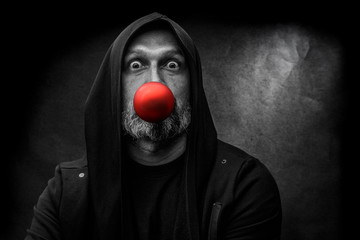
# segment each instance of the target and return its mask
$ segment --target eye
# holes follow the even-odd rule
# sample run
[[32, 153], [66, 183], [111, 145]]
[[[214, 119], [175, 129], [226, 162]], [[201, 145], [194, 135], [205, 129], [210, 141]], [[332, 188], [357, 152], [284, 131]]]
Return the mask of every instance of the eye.
[[142, 63], [139, 61], [134, 61], [129, 64], [129, 68], [132, 70], [137, 70], [143, 67]]
[[171, 70], [178, 70], [180, 66], [178, 65], [180, 64], [174, 61], [170, 61], [166, 64], [166, 68], [170, 69]]

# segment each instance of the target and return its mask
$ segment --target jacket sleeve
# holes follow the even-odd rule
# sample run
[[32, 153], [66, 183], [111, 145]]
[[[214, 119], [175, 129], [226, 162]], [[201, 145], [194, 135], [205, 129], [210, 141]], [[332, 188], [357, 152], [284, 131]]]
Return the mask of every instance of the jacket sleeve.
[[34, 214], [30, 228], [27, 230], [27, 234], [24, 240], [56, 240], [61, 239], [61, 233], [59, 219], [59, 208], [61, 196], [62, 188], [61, 171], [58, 165], [55, 170], [55, 176], [49, 180], [47, 186], [40, 196], [37, 203], [34, 207]]
[[261, 162], [253, 158], [246, 161], [237, 174], [236, 183], [234, 189], [234, 200], [231, 212], [232, 213], [226, 228], [224, 239], [229, 240], [239, 240], [243, 239], [250, 240], [275, 240], [280, 239], [282, 214], [280, 197], [277, 185], [273, 177], [266, 167]]

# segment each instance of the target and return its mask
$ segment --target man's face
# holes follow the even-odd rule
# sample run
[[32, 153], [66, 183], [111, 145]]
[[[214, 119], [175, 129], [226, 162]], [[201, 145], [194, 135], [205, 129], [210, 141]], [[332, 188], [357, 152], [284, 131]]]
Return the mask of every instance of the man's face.
[[[190, 107], [189, 98], [190, 76], [185, 56], [176, 39], [170, 31], [158, 29], [144, 32], [134, 38], [126, 50], [123, 61], [122, 80], [122, 93], [123, 119], [122, 123], [126, 133], [137, 139], [142, 138], [147, 138], [154, 141], [161, 141], [180, 134], [187, 128], [190, 122]], [[171, 115], [166, 119], [159, 123], [150, 123], [143, 120], [134, 112], [133, 103], [134, 96], [138, 88], [148, 82], [159, 82], [170, 88], [175, 98], [175, 108]]]

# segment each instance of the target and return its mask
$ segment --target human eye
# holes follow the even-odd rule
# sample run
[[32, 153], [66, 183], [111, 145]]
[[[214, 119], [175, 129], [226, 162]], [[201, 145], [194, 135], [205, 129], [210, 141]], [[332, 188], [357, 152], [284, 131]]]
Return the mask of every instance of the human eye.
[[165, 66], [165, 68], [166, 68], [173, 71], [179, 70], [180, 67], [180, 63], [176, 61], [170, 60], [172, 61], [167, 62]]
[[135, 61], [131, 61], [129, 64], [129, 68], [130, 70], [134, 70], [135, 71], [140, 69], [144, 67], [142, 63], [140, 61], [136, 60]]

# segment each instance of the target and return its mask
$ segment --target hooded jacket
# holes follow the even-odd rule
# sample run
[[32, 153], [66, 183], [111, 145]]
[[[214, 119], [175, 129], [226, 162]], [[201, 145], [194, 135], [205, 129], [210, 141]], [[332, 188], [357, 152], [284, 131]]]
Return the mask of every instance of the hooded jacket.
[[122, 177], [124, 172], [123, 163], [125, 157], [122, 145], [123, 133], [121, 126], [121, 70], [124, 51], [132, 36], [142, 27], [155, 21], [165, 21], [183, 49], [189, 66], [191, 87], [191, 122], [185, 153], [185, 190], [186, 239], [196, 240], [203, 239], [279, 239], [281, 230], [281, 204], [277, 185], [267, 168], [258, 160], [237, 148], [218, 140], [203, 88], [200, 58], [196, 47], [187, 33], [176, 23], [162, 14], [152, 13], [135, 21], [122, 31], [107, 51], [86, 102], [85, 113], [85, 129], [86, 153], [83, 158], [75, 161], [60, 163], [56, 168], [54, 178], [50, 179], [34, 210], [34, 217], [25, 239], [122, 239], [131, 240], [131, 222], [129, 221]]

